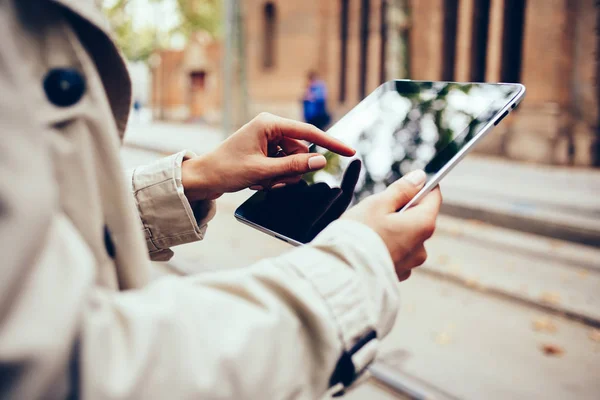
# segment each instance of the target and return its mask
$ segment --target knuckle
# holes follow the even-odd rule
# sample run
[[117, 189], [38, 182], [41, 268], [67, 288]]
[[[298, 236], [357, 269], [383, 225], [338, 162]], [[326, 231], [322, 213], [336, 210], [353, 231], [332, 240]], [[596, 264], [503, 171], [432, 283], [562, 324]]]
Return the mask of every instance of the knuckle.
[[428, 257], [427, 251], [424, 249], [418, 253], [415, 261], [417, 266], [422, 265], [425, 263]]
[[289, 171], [292, 172], [297, 173], [302, 172], [304, 168], [303, 167], [302, 163], [299, 158], [295, 157], [291, 159], [289, 163]]
[[403, 270], [397, 270], [396, 273], [398, 280], [401, 282], [405, 281], [411, 277], [412, 271], [410, 270], [407, 271]]
[[273, 116], [273, 115], [267, 112], [262, 112], [258, 114], [257, 119], [262, 120], [270, 120]]
[[404, 182], [398, 181], [397, 183], [388, 187], [390, 195], [394, 197], [398, 202], [406, 203], [412, 199], [413, 195], [411, 188]]
[[272, 121], [273, 117], [273, 115], [269, 113], [265, 112], [261, 112], [261, 113], [257, 115], [254, 119], [254, 123], [258, 125], [263, 127], [268, 125]]
[[422, 229], [423, 233], [423, 237], [427, 239], [432, 237], [435, 231], [435, 225], [430, 224], [426, 224]]
[[424, 221], [421, 227], [422, 234], [424, 238], [424, 239], [428, 239], [433, 236], [434, 233], [436, 228], [436, 219], [433, 217], [427, 217]]
[[380, 206], [381, 194], [375, 194], [377, 195], [372, 195], [359, 202], [354, 208], [361, 209], [359, 210], [364, 210], [368, 213], [372, 213]]

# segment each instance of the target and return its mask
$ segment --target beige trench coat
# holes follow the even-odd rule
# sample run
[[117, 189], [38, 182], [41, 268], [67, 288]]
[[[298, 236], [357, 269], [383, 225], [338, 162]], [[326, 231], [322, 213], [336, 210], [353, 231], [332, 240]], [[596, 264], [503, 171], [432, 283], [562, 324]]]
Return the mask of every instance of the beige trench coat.
[[[395, 319], [398, 297], [392, 263], [381, 239], [366, 226], [350, 221], [336, 222], [317, 238], [313, 244], [240, 270], [185, 277], [165, 277], [149, 283], [149, 259], [168, 260], [175, 245], [201, 240], [216, 207], [210, 202], [189, 204], [182, 191], [180, 167], [185, 151], [136, 170], [127, 181], [121, 169], [118, 152], [130, 107], [130, 83], [124, 63], [107, 33], [105, 23], [93, 0], [0, 0], [0, 255], [0, 398], [32, 399], [69, 397], [129, 399], [314, 399], [324, 393], [342, 352], [351, 349], [367, 332], [375, 330], [379, 339], [388, 333]], [[357, 369], [372, 361], [378, 341], [372, 340], [352, 358]]]

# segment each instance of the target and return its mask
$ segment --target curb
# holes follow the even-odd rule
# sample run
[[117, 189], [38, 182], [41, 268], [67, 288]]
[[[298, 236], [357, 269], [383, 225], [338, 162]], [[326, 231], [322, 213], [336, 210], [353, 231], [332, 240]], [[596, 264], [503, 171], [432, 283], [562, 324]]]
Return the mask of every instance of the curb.
[[442, 204], [441, 211], [444, 215], [465, 219], [474, 219], [483, 221], [492, 225], [557, 239], [595, 247], [600, 247], [600, 230], [596, 230], [578, 226], [565, 224], [524, 215], [488, 209], [470, 207], [457, 203], [446, 202]]
[[421, 379], [417, 378], [402, 371], [397, 368], [390, 367], [383, 362], [376, 359], [375, 363], [368, 368], [369, 371], [375, 380], [388, 387], [394, 391], [408, 397], [413, 400], [458, 400], [458, 398], [427, 382]]

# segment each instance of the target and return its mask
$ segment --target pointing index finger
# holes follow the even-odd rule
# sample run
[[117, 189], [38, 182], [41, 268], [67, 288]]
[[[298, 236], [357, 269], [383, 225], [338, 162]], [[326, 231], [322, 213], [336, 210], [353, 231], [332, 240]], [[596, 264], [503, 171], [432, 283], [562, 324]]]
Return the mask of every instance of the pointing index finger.
[[320, 146], [343, 156], [353, 156], [356, 152], [353, 148], [336, 139], [333, 138], [314, 126], [310, 124], [282, 118], [278, 118], [275, 125], [281, 136], [299, 140], [305, 140]]

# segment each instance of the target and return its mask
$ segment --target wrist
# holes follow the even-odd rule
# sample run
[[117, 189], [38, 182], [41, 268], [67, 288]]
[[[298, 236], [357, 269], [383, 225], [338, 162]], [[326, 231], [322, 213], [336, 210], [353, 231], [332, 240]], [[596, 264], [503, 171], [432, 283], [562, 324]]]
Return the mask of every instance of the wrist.
[[207, 159], [207, 155], [202, 155], [192, 158], [183, 160], [181, 167], [182, 184], [184, 189], [184, 193], [190, 202], [201, 201], [216, 198], [220, 193], [215, 192], [214, 189], [215, 185], [211, 183], [210, 170], [206, 167], [210, 164]]

